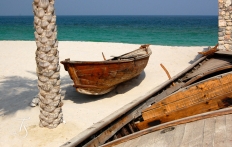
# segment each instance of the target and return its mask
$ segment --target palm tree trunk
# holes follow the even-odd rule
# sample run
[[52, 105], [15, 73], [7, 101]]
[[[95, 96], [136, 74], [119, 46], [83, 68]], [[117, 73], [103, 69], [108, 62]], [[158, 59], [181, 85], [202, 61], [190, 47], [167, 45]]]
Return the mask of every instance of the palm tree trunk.
[[38, 85], [39, 93], [38, 95], [40, 103], [39, 102], [40, 108], [40, 116], [39, 114], [40, 122], [40, 127], [54, 128], [58, 126], [62, 121], [63, 116], [61, 107], [62, 105], [61, 99], [60, 80], [59, 52], [57, 51], [58, 46], [57, 35], [56, 18], [54, 10], [54, 4], [55, 0], [34, 0], [33, 4], [34, 18], [34, 25], [35, 31], [34, 33], [37, 47], [36, 54], [37, 71], [38, 81]]

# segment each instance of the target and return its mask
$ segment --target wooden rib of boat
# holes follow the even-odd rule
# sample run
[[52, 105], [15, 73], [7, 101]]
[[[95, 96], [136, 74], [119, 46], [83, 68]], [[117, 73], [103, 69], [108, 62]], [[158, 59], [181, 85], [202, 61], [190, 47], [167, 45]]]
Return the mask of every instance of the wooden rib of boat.
[[69, 74], [74, 83], [74, 86], [78, 92], [85, 94], [94, 95], [99, 95], [104, 94], [110, 91], [115, 88], [118, 84], [131, 79], [139, 75], [147, 65], [149, 58], [152, 52], [148, 45], [143, 45], [138, 49], [133, 51], [113, 58], [108, 60], [102, 61], [70, 61], [70, 59], [66, 59], [65, 61], [61, 61], [65, 69]]
[[[129, 146], [138, 141], [146, 146], [149, 140], [145, 140], [144, 135], [148, 135], [147, 138], [151, 137], [156, 138], [155, 133], [170, 134], [167, 132], [173, 132], [178, 135], [178, 127], [195, 126], [200, 120], [201, 122], [198, 126], [204, 129], [197, 132], [211, 130], [222, 127], [231, 131], [232, 131], [232, 125], [224, 122], [227, 121], [232, 120], [232, 108], [228, 108], [232, 103], [232, 53], [223, 51], [219, 51], [212, 55], [202, 57], [183, 71], [158, 87], [144, 94], [145, 95], [128, 104], [119, 110], [92, 126], [64, 144], [62, 147], [71, 146], [82, 146], [86, 147], [103, 146]], [[209, 124], [217, 123], [217, 125], [200, 125], [203, 121]], [[225, 138], [227, 143], [231, 142], [231, 138]], [[192, 130], [187, 130], [185, 134], [189, 133]], [[191, 143], [189, 137], [186, 142]], [[152, 111], [160, 109], [160, 111]], [[172, 104], [178, 104], [175, 106]], [[160, 140], [164, 142], [166, 140]], [[151, 144], [152, 147], [155, 144]]]

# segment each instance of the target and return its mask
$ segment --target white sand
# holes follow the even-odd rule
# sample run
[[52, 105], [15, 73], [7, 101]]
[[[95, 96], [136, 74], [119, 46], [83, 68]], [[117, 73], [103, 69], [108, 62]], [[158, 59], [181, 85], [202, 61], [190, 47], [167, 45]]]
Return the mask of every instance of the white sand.
[[[39, 128], [39, 107], [32, 108], [28, 106], [34, 96], [38, 93], [37, 84], [37, 77], [35, 73], [36, 66], [35, 61], [35, 54], [36, 46], [34, 41], [0, 41], [0, 147], [10, 146], [8, 147], [16, 146], [33, 147], [31, 146], [44, 147], [59, 146], [72, 138], [92, 125], [124, 106], [153, 88], [158, 86], [168, 79], [166, 74], [160, 66], [160, 62], [166, 67], [172, 76], [177, 74], [191, 64], [198, 57], [196, 53], [208, 47], [186, 47], [164, 46], [150, 46], [153, 52], [150, 58], [147, 66], [142, 74], [137, 78], [122, 84], [117, 88], [118, 95], [115, 90], [103, 96], [90, 96], [78, 94], [72, 86], [73, 84], [68, 75], [61, 64], [61, 81], [62, 90], [66, 91], [65, 96], [63, 109], [64, 119], [67, 124], [61, 124], [55, 129]], [[82, 42], [59, 42], [60, 62], [66, 58], [71, 58], [71, 60], [103, 60], [101, 52], [104, 52], [106, 58], [109, 59], [111, 55], [120, 55], [138, 48], [139, 45], [116, 43], [104, 43]], [[23, 126], [21, 119], [29, 119], [24, 121]]]

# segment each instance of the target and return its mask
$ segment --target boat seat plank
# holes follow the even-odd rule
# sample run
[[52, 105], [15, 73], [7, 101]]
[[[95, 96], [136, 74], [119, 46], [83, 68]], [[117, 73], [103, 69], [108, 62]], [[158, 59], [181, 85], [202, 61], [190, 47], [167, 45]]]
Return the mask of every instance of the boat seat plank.
[[220, 116], [216, 117], [215, 127], [214, 138], [214, 147], [226, 147], [226, 116], [224, 115], [222, 116]]
[[214, 136], [213, 137], [215, 130], [215, 120], [216, 120], [214, 117], [212, 118], [205, 119], [204, 126], [203, 135], [204, 133], [203, 138], [203, 145], [201, 146], [207, 147], [211, 147], [213, 146]]
[[226, 144], [228, 147], [231, 146], [232, 142], [231, 135], [232, 137], [232, 115], [230, 114], [231, 115], [227, 115], [226, 118], [226, 136], [227, 140], [226, 138]]

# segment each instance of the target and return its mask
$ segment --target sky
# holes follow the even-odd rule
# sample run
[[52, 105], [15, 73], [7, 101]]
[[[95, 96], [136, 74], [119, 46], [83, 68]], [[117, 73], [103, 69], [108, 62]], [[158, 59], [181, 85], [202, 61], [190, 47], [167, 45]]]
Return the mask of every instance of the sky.
[[[56, 15], [218, 15], [218, 0], [56, 0], [55, 3]], [[13, 16], [24, 15], [33, 15], [32, 8], [32, 4], [33, 0], [0, 0], [0, 16], [10, 16], [15, 15]]]

